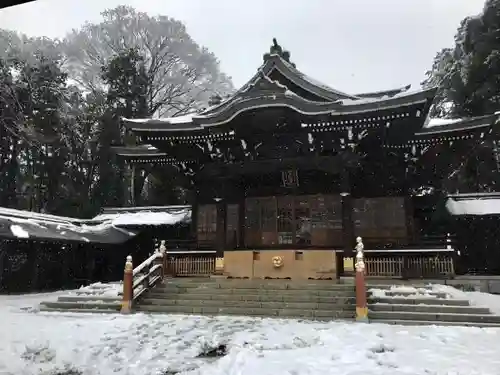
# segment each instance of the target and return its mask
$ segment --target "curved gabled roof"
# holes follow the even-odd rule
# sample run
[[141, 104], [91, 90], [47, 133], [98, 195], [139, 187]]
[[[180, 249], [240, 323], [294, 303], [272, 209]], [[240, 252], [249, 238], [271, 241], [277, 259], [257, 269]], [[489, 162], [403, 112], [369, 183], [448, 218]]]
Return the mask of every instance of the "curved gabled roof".
[[401, 94], [408, 91], [411, 87], [411, 85], [406, 85], [406, 86], [394, 89], [380, 91], [374, 92], [360, 93], [355, 95], [356, 97], [361, 98], [381, 98], [386, 96], [388, 97], [392, 97], [396, 95]]
[[239, 114], [253, 109], [275, 107], [289, 108], [305, 115], [329, 114], [335, 116], [358, 114], [419, 104], [429, 103], [434, 97], [436, 89], [430, 89], [413, 93], [407, 93], [390, 98], [380, 99], [349, 100], [330, 102], [318, 102], [307, 100], [277, 85], [276, 89], [267, 91], [260, 89], [254, 92], [250, 90], [233, 98], [231, 102], [213, 109], [209, 112], [191, 115], [188, 121], [177, 122], [177, 118], [165, 119], [123, 119], [125, 126], [134, 131], [164, 131], [168, 132], [201, 130], [204, 128], [228, 123]]
[[351, 99], [353, 100], [358, 99], [357, 97], [335, 89], [328, 86], [302, 72], [286, 61], [278, 55], [271, 55], [261, 68], [260, 68], [265, 75], [268, 76], [275, 70], [299, 87], [313, 94], [319, 98], [328, 101], [335, 101], [341, 99]]
[[434, 122], [430, 117], [426, 122], [423, 129], [416, 134], [417, 137], [434, 136], [442, 134], [446, 135], [454, 133], [458, 134], [477, 131], [481, 131], [492, 127], [500, 118], [500, 114], [496, 113], [492, 114], [462, 119], [443, 119], [442, 121], [436, 122], [438, 125], [428, 126]]
[[197, 113], [165, 119], [124, 119], [125, 126], [133, 130], [154, 131], [184, 131], [199, 130], [206, 126], [212, 126], [228, 122], [241, 112], [262, 107], [286, 107], [307, 115], [327, 114], [338, 115], [367, 112], [406, 106], [423, 101], [432, 101], [436, 92], [435, 88], [412, 93], [408, 92], [410, 86], [390, 90], [352, 95], [332, 88], [310, 77], [299, 70], [289, 60], [290, 54], [282, 49], [274, 39], [274, 45], [269, 53], [264, 55], [264, 62], [250, 80], [231, 96]]

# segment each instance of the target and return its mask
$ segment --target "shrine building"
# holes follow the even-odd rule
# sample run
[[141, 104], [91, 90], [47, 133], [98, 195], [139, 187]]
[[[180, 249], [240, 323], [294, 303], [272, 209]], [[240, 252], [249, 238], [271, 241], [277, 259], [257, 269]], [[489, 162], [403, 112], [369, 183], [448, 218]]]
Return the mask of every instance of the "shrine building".
[[[224, 271], [227, 276], [238, 278], [281, 278], [302, 279], [333, 278], [342, 273], [343, 259], [352, 257], [356, 236], [362, 236], [367, 255], [385, 257], [410, 251], [414, 259], [439, 257], [451, 265], [455, 255], [440, 233], [429, 224], [430, 208], [426, 205], [423, 192], [437, 188], [474, 153], [475, 147], [486, 140], [497, 142], [497, 114], [428, 127], [429, 112], [436, 93], [436, 88], [412, 91], [409, 86], [379, 92], [348, 94], [322, 84], [300, 71], [290, 59], [290, 54], [275, 42], [252, 78], [229, 98], [214, 96], [208, 108], [188, 115], [157, 119], [124, 119], [125, 126], [143, 145], [114, 147], [116, 154], [125, 160], [132, 173], [145, 166], [173, 166], [185, 179], [185, 187], [192, 191], [194, 249], [215, 249], [220, 257], [224, 257]], [[447, 273], [433, 268], [435, 273]]]

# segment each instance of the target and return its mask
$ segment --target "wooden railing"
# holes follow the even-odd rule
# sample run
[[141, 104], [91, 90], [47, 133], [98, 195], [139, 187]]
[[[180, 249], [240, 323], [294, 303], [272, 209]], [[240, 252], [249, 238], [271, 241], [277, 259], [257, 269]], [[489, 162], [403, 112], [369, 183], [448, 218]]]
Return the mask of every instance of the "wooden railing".
[[[397, 248], [370, 248], [364, 251], [365, 275], [369, 277], [419, 278], [437, 278], [454, 276], [455, 272], [454, 267], [454, 238], [448, 234], [443, 235], [429, 236], [422, 237], [418, 243]], [[338, 263], [340, 275], [347, 275], [354, 272], [355, 257], [344, 257], [343, 252], [337, 252], [342, 261]]]
[[[432, 251], [418, 250], [410, 250], [364, 250], [364, 261], [366, 266], [365, 275], [368, 277], [384, 277], [407, 278], [430, 278], [451, 277], [455, 275], [453, 257], [454, 251], [449, 249], [433, 249]], [[354, 258], [346, 257], [343, 264], [349, 264], [355, 262]], [[345, 269], [344, 273], [350, 270]]]
[[140, 297], [140, 295], [149, 289], [155, 286], [157, 282], [161, 281], [163, 279], [164, 271], [164, 266], [163, 262], [164, 254], [159, 252], [155, 252], [155, 253], [133, 270], [133, 298], [134, 300]]
[[206, 277], [214, 274], [216, 270], [216, 251], [199, 251], [195, 252], [189, 251], [174, 251], [172, 252], [168, 252], [168, 261], [169, 271], [173, 276], [180, 277]]
[[141, 295], [155, 286], [155, 285], [163, 280], [165, 274], [166, 266], [165, 262], [166, 258], [164, 251], [157, 251], [137, 267], [133, 269], [133, 261], [131, 256], [127, 256], [124, 273], [122, 300], [122, 304], [121, 313], [130, 313], [134, 303]]

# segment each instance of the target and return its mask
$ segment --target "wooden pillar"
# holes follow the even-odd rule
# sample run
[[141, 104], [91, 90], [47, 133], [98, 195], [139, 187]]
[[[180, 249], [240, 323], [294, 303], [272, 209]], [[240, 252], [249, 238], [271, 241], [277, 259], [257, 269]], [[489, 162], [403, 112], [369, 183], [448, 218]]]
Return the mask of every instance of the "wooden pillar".
[[4, 271], [5, 267], [6, 249], [6, 241], [4, 240], [0, 240], [0, 290], [1, 292], [4, 288]]
[[246, 217], [245, 194], [244, 188], [243, 185], [240, 189], [240, 191], [238, 203], [238, 235], [239, 241], [238, 248], [244, 248], [245, 246], [245, 237]]
[[32, 272], [31, 277], [31, 291], [38, 291], [40, 284], [39, 280], [40, 272], [40, 257], [39, 250], [40, 250], [39, 246], [40, 244], [36, 242], [31, 242], [26, 244], [29, 258], [30, 260]]
[[226, 243], [226, 218], [227, 214], [226, 213], [226, 202], [223, 200], [221, 200], [216, 203], [217, 211], [216, 233], [217, 239], [216, 243], [217, 249], [217, 256], [222, 258]]
[[129, 191], [130, 197], [130, 204], [132, 207], [135, 206], [136, 202], [135, 201], [135, 183], [136, 169], [136, 165], [134, 164], [133, 163], [130, 167], [131, 171], [130, 172], [130, 193]]
[[246, 223], [245, 206], [245, 201], [243, 198], [238, 205], [238, 240], [239, 238], [238, 248], [244, 248], [245, 246], [245, 227]]
[[409, 190], [405, 190], [404, 202], [405, 222], [407, 238], [407, 243], [413, 243], [415, 240], [415, 236], [414, 213], [414, 209], [413, 204], [412, 197]]
[[199, 200], [198, 196], [199, 192], [195, 189], [194, 189], [192, 194], [191, 205], [191, 235], [193, 239], [194, 237], [195, 242], [195, 246], [198, 247], [198, 218], [199, 206], [198, 202]]
[[60, 287], [65, 290], [68, 286], [69, 273], [70, 261], [70, 257], [72, 254], [72, 246], [69, 244], [63, 244], [61, 250], [62, 255], [61, 262], [61, 278], [60, 283], [61, 283]]
[[407, 242], [410, 243], [414, 242], [416, 233], [415, 234], [414, 215], [414, 209], [412, 197], [411, 193], [413, 181], [413, 175], [412, 171], [416, 170], [412, 164], [406, 166], [405, 175], [404, 173], [405, 178], [403, 191], [404, 195], [405, 228], [406, 227]]
[[96, 281], [94, 280], [95, 274], [94, 275], [95, 270], [95, 251], [93, 246], [89, 245], [85, 250], [86, 258], [85, 260], [87, 265], [87, 278], [89, 283]]
[[350, 176], [349, 170], [346, 168], [342, 171], [341, 178], [341, 183], [340, 183], [342, 202], [342, 215], [343, 237], [343, 248], [345, 257], [354, 257], [354, 226], [352, 214], [353, 210], [353, 201], [351, 193]]

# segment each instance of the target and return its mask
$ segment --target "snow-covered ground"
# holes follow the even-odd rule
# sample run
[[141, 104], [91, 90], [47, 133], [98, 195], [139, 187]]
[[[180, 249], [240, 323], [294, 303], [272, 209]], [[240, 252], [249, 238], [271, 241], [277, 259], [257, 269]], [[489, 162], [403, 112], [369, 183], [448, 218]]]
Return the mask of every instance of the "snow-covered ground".
[[[368, 375], [397, 374], [418, 375], [498, 375], [500, 366], [499, 350], [500, 329], [441, 327], [406, 327], [377, 324], [361, 324], [336, 322], [326, 323], [244, 318], [143, 315], [84, 315], [53, 313], [35, 313], [30, 310], [43, 300], [56, 299], [59, 294], [20, 296], [0, 296], [0, 374], [24, 375], [51, 374], [62, 374], [64, 370], [73, 369], [72, 375], [126, 374], [141, 375], [171, 374], [210, 375], [220, 374], [229, 375], [326, 375], [331, 374]], [[224, 357], [217, 359], [196, 358], [205, 346], [226, 343], [230, 352]]]

